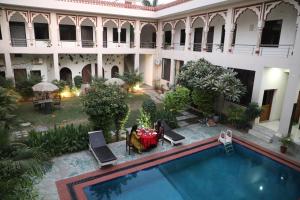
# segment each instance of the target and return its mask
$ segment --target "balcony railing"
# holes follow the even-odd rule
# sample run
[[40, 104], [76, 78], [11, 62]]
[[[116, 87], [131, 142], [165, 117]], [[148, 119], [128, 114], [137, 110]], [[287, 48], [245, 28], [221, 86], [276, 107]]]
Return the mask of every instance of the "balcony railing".
[[172, 47], [171, 43], [164, 43], [162, 46], [163, 49], [167, 50], [172, 49]]
[[103, 48], [121, 48], [119, 47], [124, 48], [134, 48], [135, 46], [134, 47], [134, 42], [121, 42], [119, 43], [115, 41], [103, 41]]
[[87, 48], [92, 48], [96, 45], [95, 44], [93, 40], [83, 40], [81, 41], [82, 47]]
[[195, 51], [201, 52], [202, 50], [202, 43], [193, 43], [192, 46], [192, 50]]
[[240, 54], [253, 55], [255, 54], [255, 51], [256, 45], [246, 44], [234, 44], [232, 47], [232, 53], [236, 54]]
[[224, 44], [219, 44], [207, 43], [206, 46], [206, 51], [209, 52], [223, 52], [224, 48]]
[[185, 44], [183, 43], [174, 43], [173, 45], [175, 50], [184, 50]]
[[140, 48], [149, 48], [153, 49], [156, 48], [156, 43], [154, 42], [141, 42], [140, 44]]
[[264, 56], [272, 56], [285, 57], [287, 58], [293, 55], [294, 45], [290, 44], [270, 45], [263, 45], [263, 43], [260, 47], [259, 55]]
[[78, 46], [77, 43], [77, 41], [75, 40], [60, 40], [59, 42], [59, 46], [65, 48], [73, 48]]
[[27, 47], [27, 39], [19, 38], [11, 38], [11, 46], [16, 47]]

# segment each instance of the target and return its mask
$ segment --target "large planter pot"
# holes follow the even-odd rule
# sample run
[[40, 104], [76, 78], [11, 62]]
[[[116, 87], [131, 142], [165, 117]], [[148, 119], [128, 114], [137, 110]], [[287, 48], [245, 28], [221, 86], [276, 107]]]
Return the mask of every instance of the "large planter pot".
[[280, 150], [282, 154], [283, 152], [285, 154], [287, 151], [287, 147], [285, 146], [280, 146]]

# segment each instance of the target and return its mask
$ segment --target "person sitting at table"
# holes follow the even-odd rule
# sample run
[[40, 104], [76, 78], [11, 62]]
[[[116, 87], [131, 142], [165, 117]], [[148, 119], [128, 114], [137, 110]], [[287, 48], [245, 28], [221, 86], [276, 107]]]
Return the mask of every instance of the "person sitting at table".
[[137, 125], [134, 125], [131, 130], [130, 135], [130, 143], [135, 147], [133, 148], [137, 149], [138, 153], [141, 153], [143, 149], [143, 145], [140, 142], [140, 136], [137, 135]]
[[164, 129], [162, 125], [160, 120], [159, 119], [156, 123], [155, 127], [155, 131], [156, 131], [158, 135], [157, 136], [158, 140], [160, 140], [161, 138], [162, 142], [163, 145], [164, 138], [163, 140], [164, 135]]

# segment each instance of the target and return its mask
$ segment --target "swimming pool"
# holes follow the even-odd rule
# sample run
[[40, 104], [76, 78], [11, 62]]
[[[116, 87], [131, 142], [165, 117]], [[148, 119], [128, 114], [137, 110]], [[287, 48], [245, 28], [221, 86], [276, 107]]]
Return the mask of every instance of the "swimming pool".
[[234, 143], [235, 152], [229, 156], [224, 153], [224, 149], [221, 145], [187, 156], [153, 167], [133, 173], [108, 181], [87, 186], [83, 188], [84, 194], [88, 200], [122, 200], [132, 200], [136, 199], [151, 200], [155, 199], [174, 200], [183, 200], [202, 199], [206, 200], [213, 199], [266, 199], [279, 200], [284, 199], [291, 200], [300, 198], [300, 172], [293, 169], [268, 158], [239, 144]]

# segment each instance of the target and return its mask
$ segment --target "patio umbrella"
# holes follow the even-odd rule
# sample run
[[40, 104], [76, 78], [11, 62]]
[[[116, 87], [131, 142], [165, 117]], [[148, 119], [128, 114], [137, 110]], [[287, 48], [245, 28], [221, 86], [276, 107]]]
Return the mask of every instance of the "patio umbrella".
[[118, 78], [112, 78], [106, 81], [105, 82], [106, 85], [117, 85], [121, 86], [125, 84], [125, 83], [122, 79]]
[[51, 92], [59, 90], [59, 88], [55, 85], [51, 83], [47, 82], [41, 82], [37, 84], [32, 87], [33, 91], [38, 92]]

